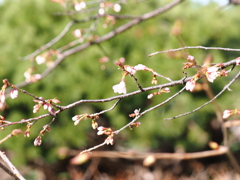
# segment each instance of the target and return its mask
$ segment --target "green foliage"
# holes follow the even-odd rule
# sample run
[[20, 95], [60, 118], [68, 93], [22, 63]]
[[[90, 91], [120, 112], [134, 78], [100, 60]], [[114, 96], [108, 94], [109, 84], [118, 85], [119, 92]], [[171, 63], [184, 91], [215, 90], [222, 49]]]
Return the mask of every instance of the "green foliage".
[[[158, 17], [142, 23], [110, 40], [101, 44], [109, 55], [110, 61], [105, 64], [105, 69], [101, 70], [101, 65], [98, 61], [104, 54], [98, 45], [93, 46], [86, 50], [65, 59], [54, 71], [41, 81], [23, 88], [35, 95], [50, 99], [55, 97], [61, 101], [61, 105], [66, 105], [81, 99], [94, 99], [105, 98], [114, 96], [112, 86], [119, 83], [122, 73], [114, 63], [116, 59], [122, 57], [126, 58], [126, 64], [132, 65], [143, 64], [174, 80], [184, 77], [182, 73], [182, 63], [186, 61], [179, 53], [157, 55], [150, 58], [146, 55], [156, 51], [181, 47], [178, 38], [172, 34], [172, 29], [176, 20], [182, 20], [182, 31], [180, 35], [185, 45], [221, 46], [225, 47], [238, 48], [239, 37], [238, 33], [239, 19], [238, 8], [233, 8], [217, 11], [215, 6], [196, 7], [190, 3], [186, 2]], [[32, 52], [59, 34], [69, 19], [64, 16], [53, 16], [54, 12], [62, 11], [60, 6], [49, 1], [40, 1], [17, 0], [13, 1], [7, 1], [0, 8], [0, 18], [1, 24], [0, 37], [0, 79], [7, 78], [14, 84], [24, 80], [23, 74], [33, 62], [20, 60], [18, 59]], [[207, 130], [213, 117], [214, 108], [211, 104], [197, 113], [176, 120], [165, 121], [164, 118], [171, 117], [192, 110], [209, 100], [204, 93], [196, 93], [184, 92], [171, 102], [145, 115], [140, 119], [141, 123], [140, 127], [131, 131], [126, 129], [119, 136], [119, 141], [115, 141], [116, 145], [126, 148], [133, 148], [145, 150], [174, 148], [180, 146], [189, 151], [196, 151], [205, 147], [212, 134]], [[54, 162], [57, 158], [57, 149], [61, 147], [84, 149], [97, 143], [93, 141], [91, 132], [96, 133], [91, 127], [91, 120], [83, 121], [76, 127], [71, 119], [74, 115], [84, 113], [94, 113], [111, 107], [114, 102], [78, 106], [60, 114], [51, 127], [51, 132], [45, 134], [42, 145], [38, 147], [33, 147], [33, 142], [41, 130], [43, 125], [48, 123], [52, 119], [48, 118], [39, 121], [33, 125], [30, 138], [15, 137], [3, 144], [4, 148], [15, 152], [16, 161], [20, 163], [33, 158], [41, 157], [50, 162]], [[128, 115], [136, 109], [145, 110], [165, 100], [171, 95], [179, 91], [181, 87], [171, 88], [171, 93], [157, 96], [150, 100], [147, 99], [147, 93], [125, 99], [112, 111], [102, 116], [100, 122], [118, 129], [131, 120]], [[23, 118], [35, 117], [46, 111], [41, 110], [37, 115], [32, 113], [34, 103], [31, 98], [21, 94], [17, 100], [8, 99], [9, 109], [2, 113], [10, 121], [18, 121]], [[215, 51], [189, 50], [190, 54], [196, 57], [198, 64], [202, 63], [205, 56], [210, 53], [215, 57], [214, 62], [222, 62], [230, 60], [236, 57], [236, 53]], [[123, 5], [123, 12], [130, 12], [136, 15], [149, 11], [163, 3], [159, 1], [151, 1], [140, 4], [139, 8], [132, 8], [136, 4]], [[234, 100], [235, 94], [226, 93], [217, 101], [224, 109], [232, 105], [231, 109], [240, 105]], [[151, 86], [151, 74], [147, 72], [137, 72], [136, 76], [143, 87]], [[233, 75], [222, 78], [212, 85], [215, 94], [228, 82]], [[54, 48], [65, 44], [74, 39], [70, 31]], [[127, 88], [128, 92], [136, 90], [137, 86], [131, 78], [127, 76]], [[100, 27], [96, 34], [102, 35], [123, 22], [119, 22], [113, 27], [106, 29]], [[4, 137], [13, 127], [9, 127], [0, 133], [0, 138]], [[26, 125], [22, 124], [15, 127], [26, 131]], [[37, 72], [41, 72], [46, 66], [37, 66]], [[165, 84], [166, 80], [158, 78], [159, 82]], [[82, 27], [78, 23], [72, 29]], [[233, 89], [237, 90], [237, 85], [233, 85]]]

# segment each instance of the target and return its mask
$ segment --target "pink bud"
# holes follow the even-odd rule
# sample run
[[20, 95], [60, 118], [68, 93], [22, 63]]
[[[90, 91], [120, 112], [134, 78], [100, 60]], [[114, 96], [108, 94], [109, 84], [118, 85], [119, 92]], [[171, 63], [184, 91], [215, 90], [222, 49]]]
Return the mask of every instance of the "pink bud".
[[34, 146], [40, 146], [42, 142], [41, 137], [39, 136], [35, 139], [34, 144]]

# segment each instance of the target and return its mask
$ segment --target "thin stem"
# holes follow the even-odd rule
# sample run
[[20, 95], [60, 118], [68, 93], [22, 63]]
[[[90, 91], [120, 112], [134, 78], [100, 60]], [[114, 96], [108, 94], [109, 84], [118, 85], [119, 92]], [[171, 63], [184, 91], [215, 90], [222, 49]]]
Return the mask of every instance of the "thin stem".
[[35, 56], [39, 53], [45, 50], [53, 45], [61, 39], [69, 30], [76, 22], [77, 21], [72, 21], [68, 23], [59, 35], [46, 44], [42, 46], [38, 49], [32, 53], [22, 58], [24, 60], [26, 60]]
[[183, 88], [172, 96], [168, 98], [168, 99], [161, 103], [148, 109], [141, 113], [137, 116], [129, 123], [124, 126], [118, 130], [114, 131], [115, 134], [117, 134], [123, 130], [128, 127], [143, 115], [150, 111], [152, 111], [152, 110], [157, 108], [165, 104], [170, 101], [177, 96], [182, 93], [185, 89], [185, 87], [183, 87]]
[[153, 53], [152, 53], [148, 55], [149, 57], [162, 53], [172, 52], [188, 49], [198, 49], [211, 50], [215, 50], [230, 51], [240, 51], [240, 49], [227, 48], [219, 47], [212, 47], [196, 46], [185, 46], [187, 47], [183, 47], [175, 49], [160, 51]]
[[199, 110], [205, 106], [212, 102], [218, 97], [226, 90], [229, 89], [230, 85], [240, 76], [240, 71], [229, 83], [225, 86], [224, 87], [216, 96], [209, 101], [205, 103], [201, 106], [200, 106], [197, 108], [191, 111], [175, 116], [170, 118], [166, 118], [165, 120], [169, 120], [178, 118], [184, 116], [188, 115], [189, 114], [193, 113]]

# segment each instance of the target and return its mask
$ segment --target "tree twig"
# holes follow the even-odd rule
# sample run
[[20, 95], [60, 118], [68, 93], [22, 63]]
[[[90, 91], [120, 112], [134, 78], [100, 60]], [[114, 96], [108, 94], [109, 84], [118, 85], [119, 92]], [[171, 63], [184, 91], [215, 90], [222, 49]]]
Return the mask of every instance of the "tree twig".
[[189, 114], [193, 113], [199, 110], [205, 106], [212, 102], [218, 97], [226, 90], [227, 90], [234, 81], [240, 76], [240, 72], [226, 85], [225, 85], [223, 89], [215, 96], [211, 100], [207, 102], [195, 109], [191, 111], [175, 116], [170, 118], [166, 118], [165, 120], [169, 120], [178, 118], [184, 116], [188, 115]]
[[212, 47], [196, 46], [185, 46], [187, 47], [183, 47], [175, 49], [160, 51], [153, 53], [152, 53], [148, 55], [149, 57], [162, 53], [164, 53], [178, 51], [188, 49], [198, 49], [211, 50], [215, 50], [230, 51], [240, 51], [240, 49], [227, 48], [219, 47]]

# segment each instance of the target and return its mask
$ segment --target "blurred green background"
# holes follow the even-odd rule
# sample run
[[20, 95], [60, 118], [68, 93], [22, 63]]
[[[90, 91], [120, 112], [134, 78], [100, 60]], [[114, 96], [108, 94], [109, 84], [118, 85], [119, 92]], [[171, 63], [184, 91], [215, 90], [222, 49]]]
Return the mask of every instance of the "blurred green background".
[[[185, 59], [180, 52], [169, 54], [161, 54], [151, 57], [147, 55], [157, 51], [181, 47], [182, 45], [193, 46], [197, 45], [218, 47], [239, 48], [240, 35], [239, 31], [240, 27], [239, 7], [228, 7], [219, 11], [217, 5], [213, 3], [205, 6], [187, 1], [167, 12], [140, 24], [106, 42], [102, 43], [101, 47], [95, 45], [81, 52], [68, 57], [51, 73], [41, 81], [21, 88], [39, 97], [50, 99], [55, 97], [61, 101], [61, 105], [67, 105], [81, 99], [97, 99], [115, 96], [111, 86], [119, 83], [122, 73], [114, 63], [121, 57], [126, 58], [126, 64], [134, 66], [140, 63], [152, 68], [159, 73], [174, 80], [181, 79], [184, 75], [182, 69]], [[216, 121], [215, 108], [211, 104], [195, 113], [175, 120], [166, 121], [163, 119], [189, 111], [205, 103], [208, 99], [204, 91], [193, 93], [185, 92], [167, 104], [147, 114], [140, 118], [141, 126], [133, 130], [126, 129], [116, 137], [114, 146], [107, 146], [102, 149], [126, 150], [174, 152], [177, 148], [181, 148], [188, 152], [199, 151], [208, 149], [207, 143], [211, 140], [221, 143], [222, 139], [220, 128], [213, 125]], [[35, 73], [40, 73], [47, 67], [44, 65], [38, 65], [33, 61], [21, 59], [58, 35], [66, 24], [70, 21], [70, 17], [54, 14], [65, 10], [59, 5], [48, 0], [37, 1], [19, 0], [7, 0], [0, 7], [0, 79], [8, 78], [11, 83], [17, 84], [25, 80], [23, 74], [30, 66], [35, 66]], [[75, 127], [72, 120], [73, 115], [84, 113], [95, 113], [111, 107], [115, 102], [108, 103], [84, 104], [62, 112], [51, 126], [51, 132], [44, 135], [42, 145], [38, 148], [33, 145], [34, 140], [42, 129], [43, 125], [49, 122], [50, 118], [43, 119], [34, 124], [29, 139], [20, 135], [1, 144], [1, 149], [11, 152], [11, 160], [18, 165], [26, 163], [31, 159], [43, 159], [50, 164], [59, 160], [57, 150], [62, 147], [67, 147], [71, 149], [85, 149], [101, 143], [104, 139], [96, 135], [96, 131], [92, 129], [90, 120], [83, 121]], [[163, 101], [181, 89], [182, 86], [170, 88], [171, 93], [157, 96], [150, 100], [146, 99], [149, 92], [125, 99], [112, 111], [102, 115], [98, 121], [100, 125], [110, 126], [117, 130], [131, 120], [128, 115], [136, 109], [145, 110]], [[7, 108], [1, 113], [8, 121], [18, 121], [43, 114], [45, 110], [32, 114], [34, 103], [31, 98], [21, 93], [16, 100], [7, 99]], [[138, 3], [131, 1], [122, 7], [122, 14], [140, 15], [163, 5], [170, 1], [150, 1]], [[201, 65], [206, 55], [211, 54], [214, 59], [214, 63], [225, 62], [238, 57], [238, 52], [212, 51], [197, 49], [188, 51]], [[239, 96], [238, 79], [231, 88], [234, 92], [225, 92], [217, 101], [222, 110], [238, 108], [240, 103], [235, 98]], [[88, 27], [89, 23], [74, 25], [65, 37], [51, 48], [56, 49], [75, 39], [71, 32], [75, 29]], [[211, 86], [216, 95], [236, 73], [237, 68], [227, 77], [217, 79]], [[107, 28], [102, 27], [102, 21], [98, 23], [96, 29], [93, 34], [99, 36], [103, 35], [112, 29], [122, 24], [128, 20], [121, 20], [114, 25]], [[147, 72], [137, 72], [136, 76], [143, 87], [151, 86], [151, 74]], [[0, 134], [0, 138], [4, 137], [16, 127], [26, 131], [26, 124], [6, 127]], [[138, 88], [131, 77], [126, 78], [128, 93]], [[105, 69], [101, 68], [102, 64], [97, 60], [104, 56], [108, 56], [110, 60], [104, 64]], [[176, 36], [173, 31], [180, 27], [180, 34]], [[76, 19], [85, 17], [82, 15], [72, 15]], [[159, 84], [167, 82], [163, 79], [158, 78]], [[235, 143], [235, 152], [239, 149], [238, 143]], [[194, 71], [188, 71], [189, 75], [193, 75]]]

